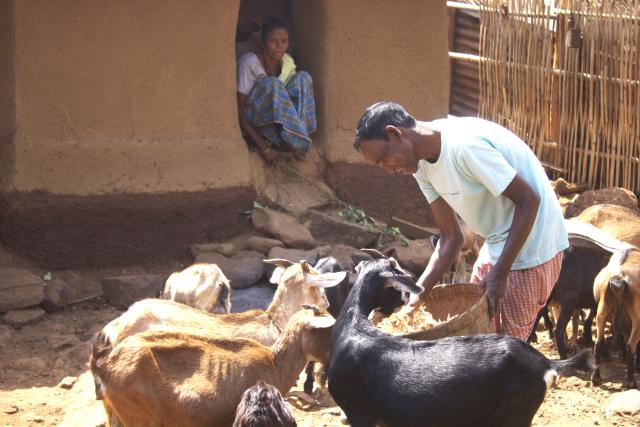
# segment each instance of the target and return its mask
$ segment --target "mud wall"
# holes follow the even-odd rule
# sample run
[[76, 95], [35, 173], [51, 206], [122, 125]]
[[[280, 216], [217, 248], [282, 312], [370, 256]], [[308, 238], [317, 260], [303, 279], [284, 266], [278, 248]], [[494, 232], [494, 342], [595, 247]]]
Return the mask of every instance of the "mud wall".
[[14, 138], [16, 128], [15, 111], [15, 44], [14, 19], [14, 4], [13, 0], [0, 1], [0, 191], [8, 186], [14, 169], [14, 157], [15, 153]]
[[249, 184], [248, 154], [238, 129], [235, 105], [235, 64], [233, 60], [234, 40], [239, 0], [170, 0], [159, 2], [152, 0], [127, 1], [75, 0], [24, 0], [15, 3], [16, 70], [15, 75], [17, 132], [15, 138], [18, 149], [15, 161], [16, 174], [10, 189], [20, 191], [42, 190], [58, 194], [95, 194], [148, 192], [194, 191]]
[[190, 243], [228, 238], [250, 228], [244, 214], [256, 195], [251, 182], [249, 155], [237, 124], [234, 49], [239, 0], [140, 0], [136, 1], [66, 0], [23, 0], [0, 2], [0, 138], [4, 138], [0, 153], [2, 195], [0, 199], [1, 241], [14, 250], [50, 269], [139, 263], [187, 256]]
[[352, 148], [356, 122], [367, 107], [376, 101], [391, 100], [401, 103], [418, 119], [429, 120], [446, 116], [448, 109], [449, 68], [447, 34], [446, 2], [438, 0], [403, 0], [391, 2], [383, 0], [356, 0], [347, 2], [336, 0], [292, 0], [294, 23], [304, 23], [304, 31], [296, 30], [298, 63], [314, 76], [320, 128], [315, 139], [332, 165], [328, 168], [328, 177], [334, 188], [342, 198], [386, 219], [396, 214], [424, 225], [433, 225], [426, 201], [410, 176], [392, 176], [372, 166], [363, 165], [361, 156]]

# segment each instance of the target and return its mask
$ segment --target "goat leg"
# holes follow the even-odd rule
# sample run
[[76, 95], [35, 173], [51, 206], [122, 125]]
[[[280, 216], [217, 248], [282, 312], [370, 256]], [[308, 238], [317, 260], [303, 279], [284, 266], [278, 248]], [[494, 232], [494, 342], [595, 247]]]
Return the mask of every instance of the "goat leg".
[[605, 333], [605, 323], [607, 318], [613, 310], [614, 306], [613, 304], [607, 302], [606, 293], [601, 298], [599, 302], [595, 320], [596, 320], [596, 340], [594, 350], [595, 362], [596, 366], [591, 376], [592, 383], [595, 385], [599, 385], [602, 381], [600, 373], [600, 362], [605, 341], [604, 331]]
[[315, 366], [315, 362], [309, 362], [306, 367], [305, 371], [306, 375], [306, 377], [303, 388], [304, 392], [310, 395], [313, 393], [314, 378]]
[[586, 346], [593, 346], [592, 326], [596, 311], [595, 307], [590, 309], [589, 314], [584, 321], [583, 336], [583, 344]]
[[566, 327], [573, 313], [573, 308], [561, 304], [559, 311], [555, 327], [554, 328], [554, 335], [556, 348], [561, 359], [567, 359], [567, 352], [565, 346], [565, 333]]
[[636, 388], [637, 386], [634, 375], [635, 367], [635, 362], [637, 347], [640, 340], [640, 318], [632, 318], [632, 328], [627, 346], [627, 377], [624, 384], [626, 388]]

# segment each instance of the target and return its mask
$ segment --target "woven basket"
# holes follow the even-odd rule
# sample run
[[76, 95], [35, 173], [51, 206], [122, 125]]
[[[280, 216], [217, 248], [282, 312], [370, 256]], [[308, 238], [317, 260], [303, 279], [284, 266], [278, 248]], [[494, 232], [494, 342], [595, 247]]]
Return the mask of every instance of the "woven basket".
[[[403, 335], [414, 340], [432, 340], [450, 336], [457, 336], [489, 333], [493, 332], [493, 325], [489, 317], [487, 301], [480, 287], [475, 284], [460, 283], [456, 284], [435, 286], [428, 295], [425, 304], [426, 309], [437, 321], [444, 322], [432, 328]], [[453, 317], [454, 315], [458, 316], [446, 322], [447, 317]]]

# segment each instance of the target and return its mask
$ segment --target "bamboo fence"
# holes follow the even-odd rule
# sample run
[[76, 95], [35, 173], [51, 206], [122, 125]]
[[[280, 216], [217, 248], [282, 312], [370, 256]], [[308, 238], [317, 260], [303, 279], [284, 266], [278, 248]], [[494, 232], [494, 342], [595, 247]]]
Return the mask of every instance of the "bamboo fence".
[[[572, 182], [586, 182], [595, 188], [621, 186], [636, 192], [640, 190], [640, 0], [555, 0], [474, 0], [480, 11], [479, 76], [480, 80], [479, 115], [504, 125], [526, 140], [539, 158]], [[568, 47], [568, 33], [574, 33], [574, 47]], [[571, 31], [571, 25], [579, 29]]]

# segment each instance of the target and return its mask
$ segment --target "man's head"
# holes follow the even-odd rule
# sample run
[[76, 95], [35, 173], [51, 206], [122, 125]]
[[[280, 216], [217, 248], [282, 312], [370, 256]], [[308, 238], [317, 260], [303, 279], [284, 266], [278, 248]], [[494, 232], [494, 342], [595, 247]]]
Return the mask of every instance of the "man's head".
[[413, 142], [410, 138], [410, 132], [416, 125], [416, 121], [401, 105], [391, 102], [379, 102], [369, 107], [358, 122], [355, 136], [354, 148], [362, 153], [368, 163], [375, 164], [385, 168], [389, 172], [413, 173], [417, 171], [418, 163], [413, 146]]

